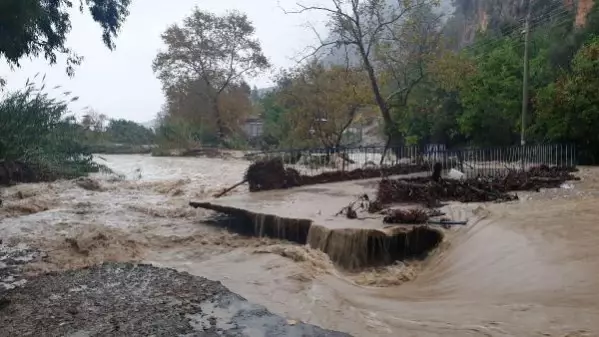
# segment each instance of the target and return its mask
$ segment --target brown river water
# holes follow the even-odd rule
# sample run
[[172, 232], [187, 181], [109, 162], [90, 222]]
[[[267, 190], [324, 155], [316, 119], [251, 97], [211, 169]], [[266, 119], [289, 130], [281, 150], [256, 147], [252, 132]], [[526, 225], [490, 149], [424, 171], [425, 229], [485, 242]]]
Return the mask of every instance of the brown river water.
[[[1, 190], [4, 205], [0, 210], [0, 238], [9, 243], [22, 243], [48, 251], [47, 261], [31, 265], [30, 273], [84, 266], [105, 261], [140, 261], [173, 268], [220, 281], [233, 291], [286, 317], [361, 336], [599, 336], [599, 169], [583, 168], [580, 173], [582, 180], [566, 188], [522, 195], [516, 203], [468, 205], [463, 209], [475, 212], [480, 220], [449, 232], [444, 243], [427, 261], [397, 265], [351, 274], [337, 270], [324, 254], [304, 247], [270, 239], [241, 237], [205, 223], [214, 213], [188, 207], [190, 199], [206, 198], [215, 192], [240, 180], [249, 162], [235, 159], [160, 158], [138, 155], [102, 156], [109, 167], [125, 175], [125, 179], [102, 175], [93, 176], [103, 186], [101, 191], [88, 191], [69, 181], [15, 186]], [[236, 193], [248, 193], [242, 187]]]

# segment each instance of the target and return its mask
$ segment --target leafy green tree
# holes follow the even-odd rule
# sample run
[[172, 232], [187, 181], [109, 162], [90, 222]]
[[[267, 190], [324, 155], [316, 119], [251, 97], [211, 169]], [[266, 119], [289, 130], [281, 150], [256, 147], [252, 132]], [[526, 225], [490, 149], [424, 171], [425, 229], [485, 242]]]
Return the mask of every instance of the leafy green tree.
[[[71, 29], [71, 24], [69, 11], [74, 5], [72, 0], [1, 0], [0, 5], [0, 57], [4, 57], [11, 66], [20, 66], [19, 61], [24, 57], [37, 57], [42, 55], [52, 64], [56, 63], [58, 53], [68, 55], [67, 64], [67, 73], [73, 76], [74, 66], [79, 64], [82, 59], [69, 48], [65, 46], [67, 36]], [[111, 50], [115, 47], [114, 40], [124, 20], [128, 14], [128, 10], [131, 0], [79, 0], [79, 11], [88, 10], [94, 20], [102, 26], [102, 38], [106, 46]]]
[[558, 78], [556, 82], [542, 89], [536, 99], [537, 117], [536, 133], [547, 141], [576, 143], [579, 148], [579, 155], [584, 162], [595, 163], [599, 161], [599, 136], [597, 132], [599, 125], [599, 80], [599, 37], [594, 37], [583, 46], [576, 54], [572, 62], [572, 73], [565, 72]]
[[277, 90], [272, 92], [268, 93], [260, 100], [260, 113], [264, 121], [264, 129], [262, 139], [266, 148], [286, 146], [290, 146], [292, 145], [287, 143], [289, 134], [290, 134], [293, 128], [289, 121], [285, 116], [288, 111], [279, 101], [277, 96], [280, 94]]
[[458, 119], [462, 112], [462, 107], [459, 100], [459, 93], [456, 91], [447, 91], [439, 87], [434, 78], [429, 81], [424, 82], [415, 89], [405, 107], [397, 111], [400, 129], [406, 138], [406, 143], [413, 145], [424, 145], [428, 143], [438, 143], [450, 146], [464, 145], [465, 139], [459, 128]]
[[[458, 119], [460, 130], [472, 145], [485, 146], [514, 145], [518, 143], [521, 130], [522, 89], [523, 67], [523, 44], [521, 39], [508, 36], [499, 38], [490, 36], [480, 39], [478, 43], [466, 51], [461, 61], [457, 58], [452, 65], [457, 69], [466, 67], [467, 76], [452, 79], [448, 72], [459, 77], [459, 72], [445, 71], [445, 81], [453, 81], [459, 92], [459, 99], [462, 109]], [[530, 74], [529, 83], [530, 97], [534, 97], [537, 91], [552, 82], [556, 76], [556, 70], [551, 66], [550, 57], [551, 40], [553, 31], [548, 28], [538, 30], [532, 37], [530, 47]], [[529, 103], [529, 112], [534, 113], [532, 99]], [[530, 120], [526, 123], [529, 125], [534, 121]]]
[[112, 142], [133, 145], [148, 145], [153, 143], [155, 136], [153, 131], [135, 122], [123, 119], [114, 119], [109, 121], [108, 125], [105, 131], [107, 138]]
[[477, 53], [474, 57], [485, 55], [478, 58], [477, 70], [460, 93], [461, 101], [463, 105], [463, 113], [459, 118], [460, 129], [472, 142], [483, 146], [512, 144], [517, 139], [521, 104], [522, 55], [520, 46], [510, 39], [506, 38], [499, 42], [495, 48], [488, 53]]

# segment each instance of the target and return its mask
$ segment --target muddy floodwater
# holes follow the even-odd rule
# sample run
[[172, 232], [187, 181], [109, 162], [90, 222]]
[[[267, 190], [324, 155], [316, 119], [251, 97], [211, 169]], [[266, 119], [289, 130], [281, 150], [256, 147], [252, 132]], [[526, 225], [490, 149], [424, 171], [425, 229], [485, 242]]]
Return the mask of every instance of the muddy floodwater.
[[[464, 205], [464, 211], [472, 212], [479, 220], [449, 232], [440, 248], [426, 261], [395, 265], [351, 274], [336, 269], [325, 254], [302, 246], [265, 238], [249, 238], [226, 232], [210, 224], [214, 212], [188, 207], [189, 200], [205, 198], [222, 188], [238, 182], [249, 163], [240, 159], [155, 158], [144, 155], [103, 156], [107, 165], [125, 177], [99, 175], [91, 177], [100, 184], [99, 190], [87, 190], [72, 181], [23, 185], [2, 189], [3, 206], [0, 210], [0, 239], [9, 244], [21, 243], [44, 250], [48, 255], [45, 261], [28, 266], [29, 273], [80, 267], [107, 261], [140, 261], [173, 268], [218, 281], [250, 301], [288, 318], [361, 336], [599, 336], [599, 170], [583, 168], [579, 174], [582, 180], [559, 189], [521, 195], [521, 201], [503, 204]], [[234, 193], [247, 193], [243, 187]], [[337, 209], [321, 211], [336, 213]]]

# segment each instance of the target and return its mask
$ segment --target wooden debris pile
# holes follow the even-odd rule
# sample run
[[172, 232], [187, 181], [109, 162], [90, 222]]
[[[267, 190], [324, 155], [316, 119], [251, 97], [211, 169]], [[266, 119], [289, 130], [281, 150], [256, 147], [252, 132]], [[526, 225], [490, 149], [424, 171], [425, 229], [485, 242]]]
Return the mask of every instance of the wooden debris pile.
[[278, 189], [284, 189], [300, 185], [300, 175], [296, 170], [289, 168], [285, 168], [281, 158], [273, 158], [252, 163], [248, 168], [245, 174], [245, 179], [248, 183], [250, 192]]
[[463, 180], [440, 180], [436, 182], [428, 178], [400, 179], [384, 179], [379, 183], [376, 200], [383, 205], [406, 202], [413, 203], [420, 203], [433, 207], [441, 201], [482, 202], [501, 202], [517, 200], [517, 196], [508, 192], [515, 191], [537, 191], [542, 188], [557, 188], [566, 181], [579, 179], [571, 174], [572, 168], [558, 168], [543, 166], [538, 166], [524, 172], [511, 171], [503, 177], [487, 178], [482, 177]]
[[387, 224], [425, 224], [428, 220], [431, 215], [426, 211], [422, 209], [416, 208], [411, 209], [397, 209], [389, 210], [387, 214], [383, 219], [383, 222]]
[[312, 176], [308, 175], [301, 175], [297, 170], [290, 168], [285, 168], [283, 160], [278, 157], [276, 158], [262, 160], [252, 163], [246, 172], [245, 179], [250, 185], [250, 192], [289, 188], [299, 186], [319, 184], [354, 180], [383, 177], [394, 175], [402, 175], [420, 172], [426, 172], [430, 169], [425, 165], [398, 165], [385, 167], [367, 168], [362, 168], [349, 171], [338, 171], [324, 172], [320, 174]]

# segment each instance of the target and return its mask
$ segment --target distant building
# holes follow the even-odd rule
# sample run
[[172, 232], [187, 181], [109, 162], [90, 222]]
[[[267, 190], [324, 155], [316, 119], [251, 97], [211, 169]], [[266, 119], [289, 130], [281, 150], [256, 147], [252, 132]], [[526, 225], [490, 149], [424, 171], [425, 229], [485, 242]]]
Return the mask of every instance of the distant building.
[[446, 151], [446, 145], [444, 144], [427, 144], [425, 148], [425, 150], [427, 153], [436, 152], [441, 152]]
[[263, 121], [259, 118], [247, 118], [243, 126], [244, 131], [248, 138], [256, 138], [262, 136], [263, 132], [264, 125]]

